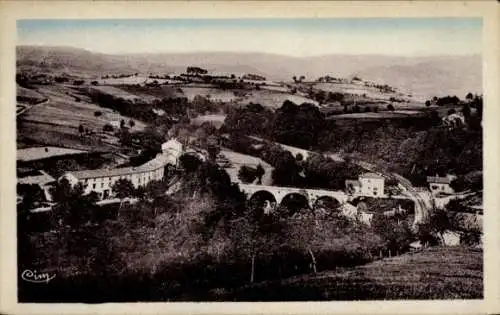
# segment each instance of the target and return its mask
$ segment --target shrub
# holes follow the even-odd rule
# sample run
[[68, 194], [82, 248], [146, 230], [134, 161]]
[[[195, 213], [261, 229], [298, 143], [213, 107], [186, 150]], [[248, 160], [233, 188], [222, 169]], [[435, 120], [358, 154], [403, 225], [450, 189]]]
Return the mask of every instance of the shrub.
[[110, 124], [105, 124], [103, 128], [104, 131], [107, 132], [112, 132], [113, 130], [113, 126]]
[[238, 178], [244, 183], [252, 183], [257, 177], [257, 172], [255, 168], [245, 165], [244, 165], [240, 167], [238, 174]]

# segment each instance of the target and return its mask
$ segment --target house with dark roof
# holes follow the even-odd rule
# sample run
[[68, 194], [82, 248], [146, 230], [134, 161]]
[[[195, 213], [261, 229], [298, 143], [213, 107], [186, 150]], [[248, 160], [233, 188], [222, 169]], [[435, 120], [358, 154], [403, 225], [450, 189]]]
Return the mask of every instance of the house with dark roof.
[[457, 177], [453, 175], [449, 175], [442, 177], [438, 175], [437, 175], [435, 176], [429, 176], [427, 177], [427, 181], [429, 185], [429, 188], [434, 195], [439, 194], [452, 194], [455, 192], [454, 190], [450, 185], [452, 181]]

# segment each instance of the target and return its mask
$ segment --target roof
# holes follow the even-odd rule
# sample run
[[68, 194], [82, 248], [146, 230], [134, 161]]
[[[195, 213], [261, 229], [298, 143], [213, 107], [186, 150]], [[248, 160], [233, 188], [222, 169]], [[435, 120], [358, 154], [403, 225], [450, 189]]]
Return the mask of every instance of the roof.
[[431, 183], [435, 183], [450, 184], [451, 182], [451, 178], [447, 177], [440, 177], [432, 176], [428, 176], [427, 178], [427, 182]]
[[17, 161], [29, 161], [43, 159], [51, 157], [72, 154], [78, 154], [87, 153], [86, 151], [57, 147], [48, 146], [46, 147], [36, 147], [21, 149], [17, 150]]
[[93, 178], [106, 177], [121, 176], [153, 171], [165, 166], [171, 159], [170, 155], [164, 154], [159, 154], [153, 159], [149, 161], [144, 164], [137, 167], [127, 167], [111, 169], [102, 169], [92, 170], [74, 171], [69, 173], [79, 179]]
[[46, 173], [41, 171], [42, 175], [31, 176], [23, 177], [18, 177], [17, 181], [19, 185], [20, 184], [37, 184], [41, 186], [43, 186], [47, 184], [48, 183], [55, 181], [55, 178], [54, 178]]
[[372, 172], [367, 172], [369, 173], [365, 173], [359, 176], [361, 178], [365, 178], [380, 179], [384, 179], [384, 177], [382, 177], [382, 176]]

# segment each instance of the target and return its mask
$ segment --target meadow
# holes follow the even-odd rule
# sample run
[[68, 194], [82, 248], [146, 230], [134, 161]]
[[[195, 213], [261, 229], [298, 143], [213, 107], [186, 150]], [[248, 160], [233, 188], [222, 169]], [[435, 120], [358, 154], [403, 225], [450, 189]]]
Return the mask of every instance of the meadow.
[[354, 299], [365, 300], [380, 299], [391, 300], [404, 298], [409, 299], [479, 299], [483, 297], [483, 250], [470, 247], [460, 246], [458, 247], [447, 247], [429, 248], [420, 252], [410, 253], [395, 257], [382, 259], [365, 265], [352, 268], [339, 268], [334, 271], [321, 272], [316, 275], [304, 275], [295, 277], [282, 281], [271, 281], [245, 286], [224, 295], [221, 299], [235, 301], [267, 301], [290, 300], [299, 301], [350, 300]]
[[[49, 99], [46, 103], [40, 104], [34, 106], [22, 115], [18, 122], [18, 139], [22, 142], [33, 142], [42, 144], [68, 147], [72, 147], [80, 149], [87, 149], [88, 145], [82, 144], [79, 135], [79, 126], [81, 125], [98, 133], [102, 132], [104, 125], [109, 124], [119, 125], [121, 118], [127, 122], [131, 119], [112, 110], [104, 108], [89, 102], [88, 98], [78, 94], [73, 89], [59, 85], [57, 86], [39, 87], [38, 92]], [[145, 128], [145, 124], [138, 120], [134, 119], [135, 124], [130, 131], [140, 131]], [[96, 113], [101, 113], [97, 116], [96, 117]]]
[[265, 107], [272, 109], [276, 109], [280, 107], [287, 99], [297, 104], [308, 103], [318, 105], [318, 102], [309, 98], [303, 96], [290, 94], [286, 93], [277, 92], [273, 91], [262, 90], [260, 91], [252, 91], [244, 100], [239, 103], [242, 105], [246, 105], [252, 103], [260, 104]]

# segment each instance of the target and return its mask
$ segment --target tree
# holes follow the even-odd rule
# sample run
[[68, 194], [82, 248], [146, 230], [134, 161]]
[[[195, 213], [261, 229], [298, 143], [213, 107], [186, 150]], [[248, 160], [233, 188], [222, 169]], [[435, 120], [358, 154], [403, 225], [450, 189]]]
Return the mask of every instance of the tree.
[[206, 140], [206, 147], [209, 157], [209, 158], [211, 161], [215, 161], [217, 157], [220, 152], [220, 148], [219, 143], [217, 136], [213, 135], [209, 135]]
[[473, 100], [474, 96], [470, 91], [466, 96], [466, 100], [470, 101], [469, 102]]
[[129, 122], [130, 129], [131, 127], [132, 129], [135, 125], [135, 124], [134, 120], [130, 119]]
[[119, 209], [121, 209], [123, 202], [125, 198], [133, 196], [135, 191], [135, 188], [131, 181], [127, 179], [123, 178], [122, 178], [115, 182], [116, 183], [112, 186], [112, 190], [115, 194], [120, 200], [120, 204]]
[[442, 243], [444, 244], [444, 239], [443, 234], [446, 230], [450, 229], [452, 225], [447, 213], [443, 210], [434, 209], [436, 210], [430, 215], [429, 220], [429, 225], [434, 232], [438, 234], [440, 238]]
[[464, 104], [461, 111], [463, 115], [466, 122], [467, 124], [469, 121], [471, 116], [471, 112], [469, 104]]
[[139, 186], [134, 192], [134, 196], [142, 200], [144, 200], [146, 197], [146, 190], [144, 186]]
[[390, 111], [394, 111], [395, 109], [393, 105], [392, 104], [388, 104], [387, 107], [388, 110]]
[[377, 212], [373, 217], [371, 225], [378, 235], [379, 234], [386, 242], [386, 246], [392, 253], [396, 254], [400, 253], [408, 248], [409, 244], [413, 241], [414, 237], [410, 226], [409, 226], [407, 221], [403, 221], [393, 218], [388, 218], [383, 215]]
[[53, 200], [57, 202], [57, 205], [54, 209], [55, 214], [60, 223], [65, 222], [71, 226], [77, 228], [91, 219], [93, 211], [95, 213], [95, 204], [98, 199], [96, 193], [84, 195], [83, 185], [79, 184], [72, 186], [66, 178], [61, 178], [51, 190]]
[[239, 170], [238, 173], [238, 177], [242, 182], [246, 184], [251, 183], [257, 178], [257, 174], [256, 169], [246, 165], [242, 165]]
[[303, 161], [304, 159], [303, 155], [301, 155], [303, 154], [299, 152], [295, 157], [296, 161], [299, 163]]
[[431, 103], [428, 99], [427, 101], [426, 99], [425, 106], [429, 107], [431, 104]]
[[183, 169], [188, 172], [195, 172], [201, 166], [202, 162], [200, 158], [194, 155], [190, 154], [184, 154], [178, 159], [180, 160], [180, 164]]
[[83, 125], [80, 124], [78, 128], [80, 134], [82, 134], [84, 132], [84, 128]]
[[256, 168], [255, 173], [258, 179], [257, 185], [258, 184], [262, 184], [262, 177], [264, 176], [265, 172], [265, 171], [261, 164], [259, 163]]
[[112, 132], [113, 130], [113, 126], [110, 124], [105, 124], [103, 128], [103, 131], [108, 132]]
[[317, 100], [320, 105], [322, 104], [326, 101], [326, 97], [327, 95], [325, 91], [321, 90], [319, 90], [316, 94], [315, 96], [316, 102]]
[[23, 197], [22, 201], [21, 208], [27, 211], [34, 207], [36, 203], [44, 200], [44, 194], [42, 190], [39, 185], [33, 184], [17, 184], [17, 194]]
[[132, 136], [127, 128], [124, 128], [119, 131], [119, 135], [120, 143], [125, 146], [133, 144], [132, 143]]
[[416, 231], [416, 235], [421, 244], [425, 247], [431, 246], [435, 246], [439, 244], [439, 241], [437, 237], [436, 237], [432, 228], [429, 223], [418, 223]]

